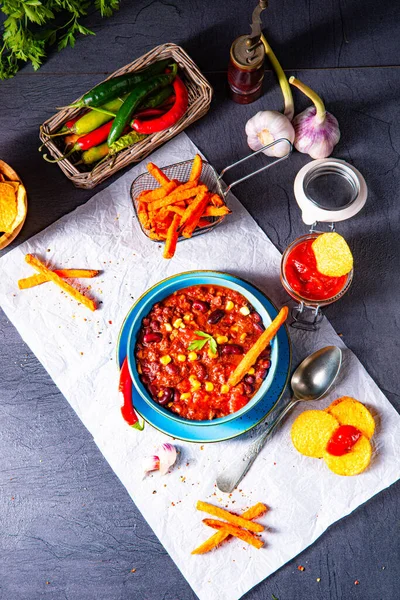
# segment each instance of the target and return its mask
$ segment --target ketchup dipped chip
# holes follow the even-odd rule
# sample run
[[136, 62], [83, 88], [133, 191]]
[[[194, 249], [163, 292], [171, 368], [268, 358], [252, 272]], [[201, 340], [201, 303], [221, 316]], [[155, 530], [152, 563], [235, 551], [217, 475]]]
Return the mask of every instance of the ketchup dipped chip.
[[351, 476], [358, 475], [366, 469], [370, 463], [372, 455], [372, 448], [368, 439], [363, 434], [348, 453], [338, 456], [331, 454], [326, 450], [323, 455], [323, 458], [329, 469], [338, 475], [347, 476]]
[[323, 275], [331, 277], [340, 277], [349, 273], [353, 267], [353, 257], [350, 249], [344, 238], [336, 232], [328, 232], [320, 235], [316, 238], [312, 244], [312, 249], [316, 259], [317, 270]]
[[351, 425], [359, 429], [364, 436], [370, 439], [374, 433], [375, 429], [375, 422], [371, 413], [362, 403], [351, 397], [344, 396], [332, 402], [325, 412], [327, 412], [336, 418], [340, 425]]

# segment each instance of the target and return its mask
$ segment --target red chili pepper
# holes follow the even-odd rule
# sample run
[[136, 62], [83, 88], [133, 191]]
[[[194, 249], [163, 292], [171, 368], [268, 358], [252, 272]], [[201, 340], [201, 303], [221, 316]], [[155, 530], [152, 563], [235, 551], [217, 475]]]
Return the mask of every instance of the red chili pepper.
[[336, 456], [341, 456], [351, 451], [353, 447], [362, 435], [361, 431], [352, 425], [343, 425], [338, 427], [332, 435], [327, 445], [326, 449], [329, 454]]
[[141, 431], [144, 429], [144, 422], [141, 426], [139, 422], [138, 417], [133, 407], [132, 400], [132, 381], [129, 370], [127, 358], [125, 358], [120, 371], [119, 391], [123, 397], [123, 405], [121, 408], [121, 412], [124, 419], [130, 426]]
[[186, 111], [188, 106], [188, 93], [186, 88], [181, 79], [177, 76], [172, 84], [175, 92], [175, 101], [172, 107], [163, 115], [152, 120], [144, 121], [135, 118], [132, 124], [132, 128], [139, 133], [144, 134], [149, 134], [161, 131], [169, 128], [172, 126], [182, 118]]

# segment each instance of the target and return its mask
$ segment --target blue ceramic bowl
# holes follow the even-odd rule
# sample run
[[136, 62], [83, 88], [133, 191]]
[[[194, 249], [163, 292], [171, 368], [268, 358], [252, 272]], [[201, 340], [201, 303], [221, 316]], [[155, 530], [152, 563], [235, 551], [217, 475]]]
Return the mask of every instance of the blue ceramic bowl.
[[213, 271], [193, 271], [173, 276], [162, 281], [151, 288], [135, 303], [140, 306], [131, 325], [128, 340], [127, 353], [129, 368], [135, 389], [143, 399], [153, 410], [170, 419], [186, 425], [201, 426], [214, 426], [224, 424], [234, 419], [238, 419], [248, 411], [254, 408], [269, 390], [274, 380], [279, 361], [279, 342], [277, 336], [271, 341], [271, 366], [267, 376], [257, 392], [243, 408], [224, 417], [211, 420], [196, 421], [183, 418], [157, 404], [152, 398], [140, 379], [136, 366], [135, 349], [138, 333], [142, 324], [142, 320], [150, 311], [154, 304], [161, 301], [175, 292], [181, 289], [197, 285], [212, 285], [230, 288], [242, 294], [260, 315], [265, 327], [269, 325], [278, 312], [270, 301], [262, 293], [247, 282], [235, 276]]

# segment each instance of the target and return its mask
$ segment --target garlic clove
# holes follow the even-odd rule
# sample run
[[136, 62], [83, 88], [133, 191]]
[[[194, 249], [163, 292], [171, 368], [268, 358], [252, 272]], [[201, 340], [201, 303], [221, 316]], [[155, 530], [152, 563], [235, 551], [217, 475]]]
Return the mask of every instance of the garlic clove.
[[145, 458], [143, 466], [145, 476], [150, 472], [154, 471], [159, 469], [160, 464], [159, 457], [154, 455]]
[[[246, 123], [245, 131], [247, 135], [247, 141], [250, 148], [255, 151], [281, 138], [288, 139], [292, 144], [295, 137], [295, 132], [291, 122], [286, 116], [279, 112], [270, 110], [272, 111], [260, 111]], [[286, 142], [272, 147], [263, 151], [265, 155], [273, 157], [282, 157], [286, 155], [288, 148]]]
[[176, 461], [177, 456], [177, 452], [175, 446], [169, 443], [165, 443], [158, 449], [159, 465], [159, 470], [161, 475], [165, 475], [169, 469]]

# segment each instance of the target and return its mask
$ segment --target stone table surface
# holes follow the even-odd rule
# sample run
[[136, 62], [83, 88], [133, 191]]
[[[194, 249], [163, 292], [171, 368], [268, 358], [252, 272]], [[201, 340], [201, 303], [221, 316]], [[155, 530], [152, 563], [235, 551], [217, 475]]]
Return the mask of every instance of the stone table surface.
[[[86, 429], [4, 314], [0, 312], [0, 596], [1, 600], [130, 600], [195, 600], [195, 594], [175, 566], [100, 453]], [[400, 134], [399, 3], [382, 0], [303, 0], [271, 1], [263, 19], [269, 40], [287, 73], [297, 75], [320, 93], [341, 124], [342, 138], [333, 155], [353, 163], [365, 176], [369, 189], [368, 203], [360, 215], [337, 227], [353, 248], [356, 265], [353, 287], [341, 301], [324, 310], [328, 318], [396, 408], [400, 407], [399, 382], [399, 286], [400, 276], [399, 231]], [[97, 35], [78, 39], [75, 48], [52, 54], [38, 73], [25, 66], [14, 79], [0, 82], [0, 158], [10, 163], [22, 177], [29, 193], [29, 212], [25, 226], [12, 248], [88, 200], [95, 192], [75, 189], [56, 166], [45, 163], [38, 153], [38, 127], [60, 105], [71, 101], [110, 73], [159, 44], [172, 41], [183, 46], [213, 85], [215, 93], [209, 114], [186, 131], [218, 170], [248, 152], [244, 131], [245, 121], [260, 109], [282, 109], [282, 98], [273, 72], [266, 70], [264, 96], [251, 106], [238, 106], [226, 98], [226, 67], [231, 41], [246, 32], [255, 0], [224, 2], [205, 0], [139, 0], [121, 3], [120, 11], [105, 21], [93, 12], [84, 21]], [[398, 484], [394, 485], [330, 528], [310, 548], [244, 596], [248, 600], [271, 599], [274, 594], [280, 600], [391, 600], [399, 597], [400, 563], [397, 527], [399, 521]], [[309, 157], [296, 153], [278, 169], [244, 183], [235, 193], [280, 251], [297, 236], [306, 232], [293, 196], [293, 177]], [[295, 92], [296, 107], [301, 110], [308, 103]], [[114, 180], [109, 178], [97, 191]]]

